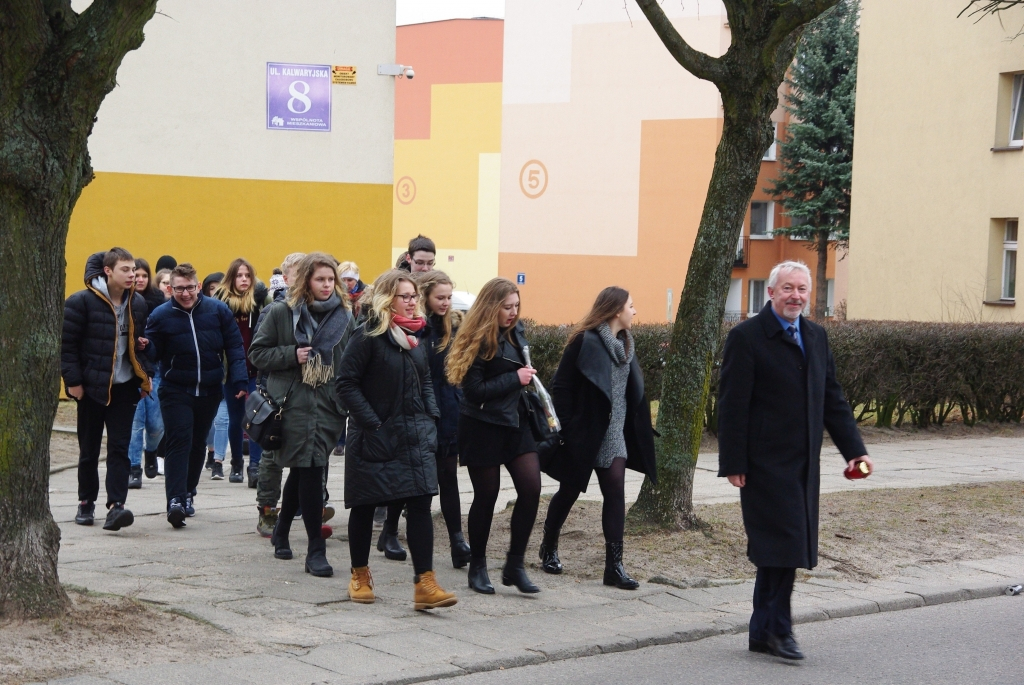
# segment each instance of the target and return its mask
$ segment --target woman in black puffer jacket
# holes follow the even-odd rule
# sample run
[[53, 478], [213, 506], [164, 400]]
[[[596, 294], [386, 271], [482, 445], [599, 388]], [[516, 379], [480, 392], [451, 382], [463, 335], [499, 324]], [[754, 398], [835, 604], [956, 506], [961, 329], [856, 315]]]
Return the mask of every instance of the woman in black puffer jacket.
[[455, 596], [438, 587], [433, 570], [433, 524], [430, 511], [432, 496], [437, 493], [436, 448], [438, 411], [433, 392], [426, 351], [420, 342], [427, 322], [418, 315], [418, 290], [409, 273], [393, 269], [376, 279], [368, 320], [356, 331], [344, 352], [337, 380], [338, 396], [351, 415], [345, 458], [345, 506], [350, 509], [348, 529], [353, 572], [348, 591], [353, 602], [372, 603], [375, 599], [368, 563], [375, 507], [383, 504], [408, 506], [407, 535], [415, 572], [414, 609], [421, 610], [455, 605]]
[[463, 393], [458, 428], [458, 444], [461, 464], [467, 467], [474, 486], [474, 498], [468, 519], [472, 555], [468, 580], [470, 589], [485, 594], [495, 593], [486, 569], [486, 549], [494, 510], [500, 487], [500, 469], [503, 464], [513, 480], [518, 495], [511, 519], [511, 539], [502, 577], [503, 585], [514, 585], [523, 593], [535, 593], [541, 590], [525, 575], [524, 556], [538, 509], [541, 483], [537, 448], [528, 418], [528, 407], [522, 391], [537, 371], [527, 365], [523, 352], [526, 342], [519, 316], [520, 297], [516, 285], [507, 279], [495, 278], [484, 285], [461, 327], [447, 362], [447, 378], [454, 385], [461, 385]]

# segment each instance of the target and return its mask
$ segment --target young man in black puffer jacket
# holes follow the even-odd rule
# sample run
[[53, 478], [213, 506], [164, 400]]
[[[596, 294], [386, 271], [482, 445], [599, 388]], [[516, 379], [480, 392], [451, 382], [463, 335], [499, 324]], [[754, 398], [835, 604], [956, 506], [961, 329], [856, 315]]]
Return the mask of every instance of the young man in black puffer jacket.
[[77, 401], [77, 428], [80, 450], [78, 473], [80, 502], [75, 520], [79, 525], [93, 525], [94, 505], [99, 489], [98, 466], [104, 427], [107, 431], [106, 518], [103, 529], [115, 531], [132, 524], [135, 516], [123, 506], [127, 498], [130, 469], [129, 446], [136, 405], [151, 389], [152, 366], [142, 353], [149, 342], [143, 337], [148, 316], [144, 297], [134, 291], [135, 260], [126, 250], [114, 247], [110, 251], [93, 254], [86, 262], [85, 289], [70, 296], [65, 303], [61, 345], [61, 372], [68, 395]]

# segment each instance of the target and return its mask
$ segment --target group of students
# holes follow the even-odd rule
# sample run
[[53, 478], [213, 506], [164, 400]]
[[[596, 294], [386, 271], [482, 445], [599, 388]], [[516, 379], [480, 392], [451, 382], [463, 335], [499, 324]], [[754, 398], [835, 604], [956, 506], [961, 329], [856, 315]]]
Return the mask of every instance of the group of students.
[[[468, 588], [487, 595], [495, 592], [487, 571], [486, 553], [503, 465], [511, 476], [517, 493], [501, 582], [527, 594], [541, 591], [526, 574], [524, 559], [539, 507], [542, 470], [561, 483], [548, 508], [539, 555], [545, 573], [562, 573], [558, 550], [559, 532], [571, 508], [596, 471], [604, 501], [602, 522], [606, 545], [605, 584], [631, 590], [639, 585], [622, 567], [626, 467], [656, 479], [653, 426], [630, 330], [635, 311], [627, 290], [607, 287], [571, 334], [550, 389], [562, 427], [558, 448], [541, 450], [526, 391], [536, 372], [530, 365], [517, 285], [501, 277], [486, 282], [466, 316], [452, 310], [453, 281], [434, 267], [435, 244], [419, 235], [396, 267], [364, 286], [355, 266], [322, 253], [288, 255], [266, 292], [248, 261], [235, 259], [211, 295], [189, 264], [179, 264], [136, 287], [136, 260], [119, 247], [89, 258], [85, 289], [67, 299], [62, 371], [68, 394], [78, 401], [80, 447], [78, 522], [91, 521], [98, 492], [97, 466], [103, 425], [108, 433], [106, 529], [117, 530], [133, 522], [124, 504], [131, 475], [127, 438], [132, 420], [144, 427], [147, 476], [159, 438], [149, 421], [155, 388], [165, 432], [163, 449], [168, 522], [180, 529], [195, 512], [196, 490], [207, 453], [207, 436], [222, 404], [227, 408], [234, 474], [241, 472], [241, 416], [247, 395], [260, 388], [281, 410], [281, 447], [261, 452], [254, 440], [249, 446], [249, 483], [257, 489], [260, 531], [270, 537], [276, 559], [292, 559], [291, 522], [301, 516], [307, 539], [305, 571], [317, 576], [332, 576], [322, 530], [329, 515], [326, 467], [344, 438], [345, 507], [349, 509], [350, 599], [365, 604], [376, 600], [369, 563], [376, 510], [387, 510], [377, 547], [390, 559], [406, 558], [396, 532], [403, 510], [414, 571], [414, 609], [421, 610], [452, 606], [457, 597], [439, 586], [433, 570], [432, 497], [439, 495], [455, 568], [468, 567]], [[475, 492], [468, 516], [468, 542], [463, 533], [456, 467], [466, 466]]]

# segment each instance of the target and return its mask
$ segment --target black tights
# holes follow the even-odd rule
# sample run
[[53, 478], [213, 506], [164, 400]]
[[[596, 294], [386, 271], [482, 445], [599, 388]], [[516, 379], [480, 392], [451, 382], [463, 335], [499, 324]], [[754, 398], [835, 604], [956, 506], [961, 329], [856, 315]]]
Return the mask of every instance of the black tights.
[[[625, 460], [617, 457], [609, 468], [595, 468], [603, 497], [602, 526], [605, 539], [609, 543], [623, 542], [625, 510], [624, 492]], [[545, 529], [554, 532], [560, 530], [581, 492], [562, 484], [550, 502], [545, 523]]]
[[[511, 531], [509, 555], [524, 555], [536, 517], [540, 496], [541, 482], [538, 456], [535, 451], [519, 455], [505, 465], [514, 483], [517, 495], [510, 523]], [[474, 489], [474, 497], [468, 516], [468, 529], [473, 558], [480, 560], [485, 558], [494, 509], [500, 489], [500, 467], [468, 468]]]
[[282, 502], [278, 520], [278, 535], [287, 538], [294, 517], [300, 507], [307, 536], [310, 541], [321, 538], [323, 503], [323, 489], [324, 467], [306, 467], [304, 468], [290, 468], [288, 476], [283, 487]]
[[[407, 540], [413, 563], [414, 571], [417, 575], [433, 570], [433, 522], [431, 516], [431, 507], [432, 495], [424, 495], [387, 503], [389, 511], [396, 510], [400, 513], [404, 505], [408, 509], [407, 520]], [[373, 517], [376, 506], [371, 504], [352, 507], [349, 514], [348, 530], [349, 534], [349, 544], [352, 567], [357, 568], [368, 566], [373, 530]]]
[[[436, 454], [440, 507], [450, 537], [462, 531], [461, 506], [457, 474], [458, 463], [457, 446], [455, 442], [447, 447], [441, 447]], [[396, 531], [403, 506], [403, 503], [393, 503], [388, 506], [386, 523], [390, 530]]]

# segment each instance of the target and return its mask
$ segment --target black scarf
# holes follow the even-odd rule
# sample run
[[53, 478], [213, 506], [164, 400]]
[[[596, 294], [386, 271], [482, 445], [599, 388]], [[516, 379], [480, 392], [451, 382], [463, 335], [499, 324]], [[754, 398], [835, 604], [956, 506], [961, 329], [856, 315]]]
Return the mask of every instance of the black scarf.
[[[348, 325], [350, 315], [347, 309], [341, 305], [340, 297], [335, 293], [326, 301], [315, 301], [311, 304], [302, 303], [293, 311], [294, 333], [298, 347], [312, 347], [309, 357], [302, 370], [303, 382], [314, 387], [324, 384], [334, 379], [333, 358], [333, 351], [341, 339]], [[312, 314], [325, 314], [318, 324]]]

